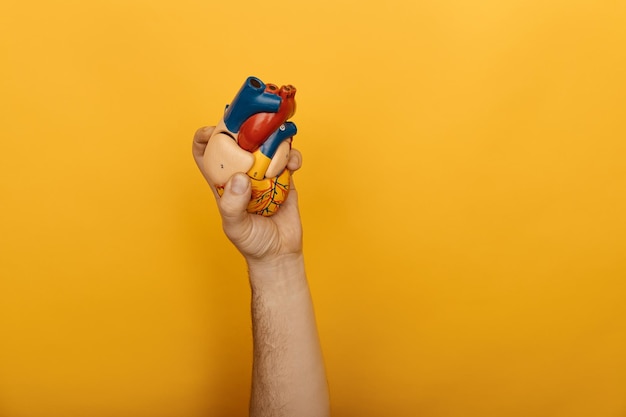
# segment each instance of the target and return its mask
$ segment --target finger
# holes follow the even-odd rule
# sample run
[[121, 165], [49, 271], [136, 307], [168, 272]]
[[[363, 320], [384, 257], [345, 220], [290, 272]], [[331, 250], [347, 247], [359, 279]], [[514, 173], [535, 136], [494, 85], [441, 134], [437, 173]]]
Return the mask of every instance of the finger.
[[200, 128], [195, 132], [193, 140], [192, 148], [192, 152], [198, 166], [201, 166], [199, 162], [202, 158], [204, 154], [205, 149], [210, 138], [215, 128], [216, 127], [210, 126]]
[[232, 239], [236, 239], [241, 236], [245, 236], [246, 232], [251, 225], [251, 221], [246, 209], [250, 200], [251, 192], [251, 182], [248, 176], [242, 173], [235, 173], [226, 184], [223, 195], [217, 201], [222, 220], [223, 227], [227, 235]]
[[287, 165], [287, 169], [289, 169], [291, 174], [290, 179], [289, 191], [285, 200], [281, 208], [281, 211], [288, 212], [286, 211], [298, 210], [298, 201], [297, 192], [295, 184], [293, 175], [297, 170], [301, 168], [302, 164], [302, 156], [300, 152], [295, 149], [291, 149]]
[[302, 156], [300, 152], [296, 149], [291, 149], [289, 153], [289, 158], [287, 163], [287, 167], [292, 173], [296, 171], [301, 168], [302, 164]]
[[288, 217], [298, 213], [298, 192], [296, 188], [293, 175], [291, 175], [289, 183], [289, 189], [286, 197], [284, 201], [281, 205], [280, 209], [276, 215], [279, 216], [284, 216]]
[[194, 142], [201, 144], [206, 144], [210, 138], [215, 128], [215, 126], [205, 126], [205, 127], [198, 128], [194, 135]]

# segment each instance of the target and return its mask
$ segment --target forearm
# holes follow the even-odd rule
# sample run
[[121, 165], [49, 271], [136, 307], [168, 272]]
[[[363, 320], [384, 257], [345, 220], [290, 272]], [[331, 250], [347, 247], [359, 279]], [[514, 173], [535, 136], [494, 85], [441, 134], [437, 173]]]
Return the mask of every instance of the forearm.
[[329, 415], [329, 404], [327, 384], [322, 355], [317, 332], [313, 307], [304, 267], [303, 256], [299, 254], [286, 256], [277, 260], [259, 262], [249, 261], [248, 263], [252, 293], [252, 313], [254, 348], [253, 376], [250, 409], [251, 417], [281, 416], [298, 417], [325, 417]]

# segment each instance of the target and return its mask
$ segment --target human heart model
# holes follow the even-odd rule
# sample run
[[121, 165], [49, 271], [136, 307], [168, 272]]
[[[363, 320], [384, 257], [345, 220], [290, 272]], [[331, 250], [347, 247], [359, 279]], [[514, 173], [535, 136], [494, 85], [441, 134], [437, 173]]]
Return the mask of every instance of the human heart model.
[[297, 131], [295, 124], [287, 120], [295, 113], [296, 107], [295, 98], [296, 88], [290, 85], [279, 87], [273, 84], [266, 84], [256, 77], [248, 77], [230, 105], [226, 108], [224, 116], [217, 125], [208, 142], [203, 160], [205, 171], [210, 182], [221, 196], [227, 181], [234, 173], [244, 172], [251, 178], [252, 194], [247, 210], [252, 213], [268, 216], [275, 214], [287, 197], [290, 185], [290, 173], [287, 166], [292, 140]]

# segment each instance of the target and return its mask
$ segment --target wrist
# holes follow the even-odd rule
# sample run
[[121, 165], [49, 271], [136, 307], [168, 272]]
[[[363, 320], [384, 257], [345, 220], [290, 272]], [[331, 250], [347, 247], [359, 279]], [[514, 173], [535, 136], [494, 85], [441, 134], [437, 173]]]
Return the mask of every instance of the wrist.
[[288, 254], [278, 255], [267, 258], [259, 259], [246, 258], [252, 292], [257, 295], [268, 294], [275, 296], [292, 295], [308, 289], [304, 263], [304, 258], [302, 252]]

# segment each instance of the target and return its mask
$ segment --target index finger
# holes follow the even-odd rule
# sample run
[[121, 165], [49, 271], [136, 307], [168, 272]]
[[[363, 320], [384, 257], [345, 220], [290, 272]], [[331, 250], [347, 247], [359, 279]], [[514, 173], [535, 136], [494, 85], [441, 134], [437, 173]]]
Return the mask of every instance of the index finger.
[[200, 128], [195, 132], [192, 145], [192, 152], [197, 165], [202, 171], [202, 166], [201, 162], [208, 142], [215, 128], [216, 127], [210, 126]]
[[198, 129], [195, 133], [194, 136], [192, 150], [195, 157], [202, 157], [203, 154], [209, 140], [215, 128], [214, 126], [207, 126]]

